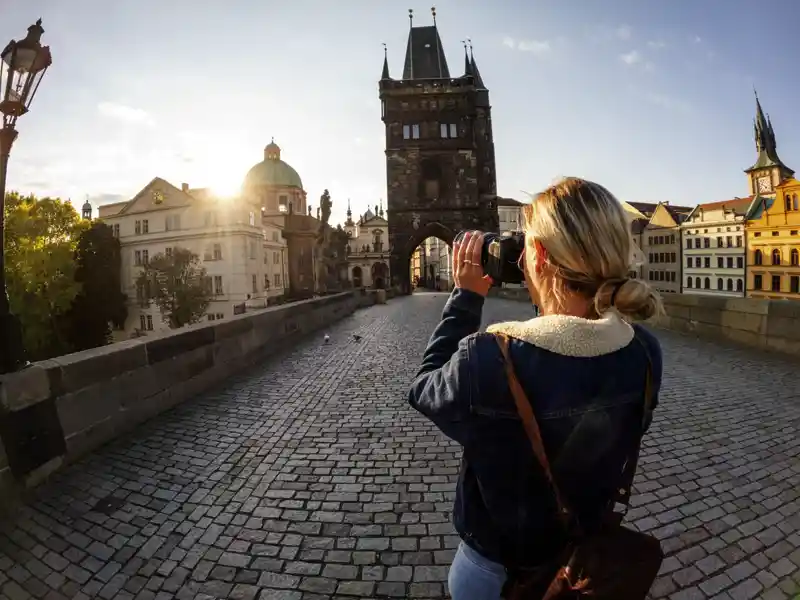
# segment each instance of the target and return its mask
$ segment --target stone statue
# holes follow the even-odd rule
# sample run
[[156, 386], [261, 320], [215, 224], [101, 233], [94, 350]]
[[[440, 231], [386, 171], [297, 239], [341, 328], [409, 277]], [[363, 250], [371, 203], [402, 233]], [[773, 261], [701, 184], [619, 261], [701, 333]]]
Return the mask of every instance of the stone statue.
[[320, 199], [321, 217], [321, 221], [326, 225], [328, 224], [330, 217], [331, 213], [332, 203], [328, 189], [325, 189]]
[[320, 199], [319, 205], [317, 209], [317, 217], [320, 222], [316, 243], [318, 250], [317, 279], [318, 293], [324, 293], [337, 287], [336, 282], [336, 270], [335, 265], [336, 259], [334, 255], [335, 251], [331, 244], [330, 227], [328, 223], [330, 218], [332, 205], [329, 191], [325, 189]]

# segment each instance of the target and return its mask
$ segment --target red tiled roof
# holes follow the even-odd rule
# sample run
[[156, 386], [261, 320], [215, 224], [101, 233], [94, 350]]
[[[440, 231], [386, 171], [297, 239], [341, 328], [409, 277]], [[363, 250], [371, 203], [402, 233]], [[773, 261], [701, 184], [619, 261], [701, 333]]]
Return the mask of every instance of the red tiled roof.
[[743, 212], [746, 211], [752, 201], [753, 196], [749, 196], [744, 198], [735, 198], [727, 200], [700, 204], [698, 208], [709, 210], [724, 207], [738, 212], [739, 211]]

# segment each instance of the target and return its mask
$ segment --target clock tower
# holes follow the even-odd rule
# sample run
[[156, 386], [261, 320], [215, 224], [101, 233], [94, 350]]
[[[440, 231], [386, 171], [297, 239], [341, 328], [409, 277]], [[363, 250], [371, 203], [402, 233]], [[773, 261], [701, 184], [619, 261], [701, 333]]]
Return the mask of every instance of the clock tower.
[[794, 175], [794, 171], [785, 165], [778, 156], [776, 140], [773, 127], [769, 118], [763, 111], [756, 93], [756, 116], [754, 122], [754, 135], [758, 156], [754, 165], [744, 171], [748, 176], [750, 195], [774, 195], [776, 186], [785, 179]]

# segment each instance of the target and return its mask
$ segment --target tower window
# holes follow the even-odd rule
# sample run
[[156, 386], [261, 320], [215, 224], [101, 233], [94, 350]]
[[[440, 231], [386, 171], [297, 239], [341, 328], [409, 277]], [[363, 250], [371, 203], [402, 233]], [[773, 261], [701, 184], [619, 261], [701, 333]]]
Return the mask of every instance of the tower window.
[[458, 137], [458, 126], [454, 123], [440, 123], [440, 135], [442, 139], [453, 139]]
[[418, 124], [413, 124], [412, 127], [412, 139], [419, 139], [420, 137], [420, 125]]
[[403, 139], [410, 139], [410, 125], [403, 125]]

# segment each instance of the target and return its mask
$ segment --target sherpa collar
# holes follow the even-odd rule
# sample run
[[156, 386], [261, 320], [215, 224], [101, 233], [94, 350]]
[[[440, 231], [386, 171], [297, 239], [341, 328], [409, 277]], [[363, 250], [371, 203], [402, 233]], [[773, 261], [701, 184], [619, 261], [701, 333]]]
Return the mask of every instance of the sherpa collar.
[[573, 316], [559, 315], [540, 316], [526, 321], [497, 323], [487, 327], [487, 333], [500, 333], [529, 343], [554, 353], [574, 357], [593, 357], [611, 353], [626, 347], [632, 340], [635, 334], [632, 326], [620, 317], [616, 311], [610, 310], [601, 319], [591, 320]]

